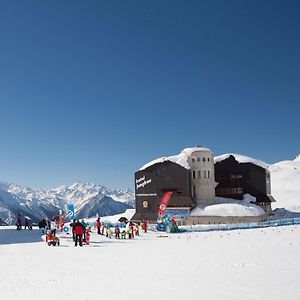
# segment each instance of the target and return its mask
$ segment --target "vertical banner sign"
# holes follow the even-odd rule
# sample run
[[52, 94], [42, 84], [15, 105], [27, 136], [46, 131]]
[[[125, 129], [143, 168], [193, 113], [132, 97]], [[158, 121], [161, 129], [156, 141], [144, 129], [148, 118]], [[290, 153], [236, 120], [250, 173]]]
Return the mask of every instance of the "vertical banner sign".
[[68, 203], [68, 215], [72, 221], [73, 220], [75, 219], [74, 203]]
[[172, 192], [167, 192], [167, 193], [163, 195], [160, 205], [159, 204], [158, 214], [160, 217], [164, 217], [163, 216], [165, 212], [169, 201], [172, 195]]
[[62, 232], [63, 230], [63, 221], [62, 210], [59, 210], [59, 227], [61, 230]]

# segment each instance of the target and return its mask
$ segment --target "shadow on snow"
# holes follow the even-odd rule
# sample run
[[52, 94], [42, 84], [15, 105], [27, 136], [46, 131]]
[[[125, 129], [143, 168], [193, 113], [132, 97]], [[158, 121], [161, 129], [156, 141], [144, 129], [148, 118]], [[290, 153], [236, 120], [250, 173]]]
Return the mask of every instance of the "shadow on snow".
[[1, 229], [0, 232], [0, 245], [9, 244], [31, 243], [36, 243], [42, 241], [41, 234], [40, 230], [35, 229], [31, 230], [20, 230], [18, 231], [14, 229]]

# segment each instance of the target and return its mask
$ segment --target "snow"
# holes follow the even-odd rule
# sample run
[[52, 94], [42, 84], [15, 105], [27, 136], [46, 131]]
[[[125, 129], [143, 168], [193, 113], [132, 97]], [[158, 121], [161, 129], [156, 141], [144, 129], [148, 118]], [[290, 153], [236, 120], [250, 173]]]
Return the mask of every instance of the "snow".
[[[118, 223], [118, 220], [122, 217], [124, 217], [128, 219], [129, 220], [132, 218], [136, 211], [135, 209], [127, 209], [124, 213], [110, 216], [104, 216], [100, 218], [101, 220], [101, 222], [114, 224]], [[97, 218], [90, 218], [88, 219], [85, 220], [91, 224], [93, 224], [96, 220]]]
[[299, 186], [300, 178], [300, 161], [299, 156], [294, 160], [283, 161], [270, 166], [271, 178], [271, 190], [272, 194], [276, 201], [275, 203], [272, 203], [272, 208], [285, 208], [291, 211], [300, 212], [300, 184]]
[[226, 198], [216, 197], [216, 200], [208, 205], [200, 204], [194, 209], [192, 211], [190, 215], [193, 216], [224, 216], [222, 217], [231, 216], [236, 216], [240, 217], [251, 216], [259, 216], [265, 214], [264, 210], [260, 207], [254, 204], [250, 203], [250, 201], [255, 202], [256, 199], [250, 195], [244, 195], [244, 200], [238, 200]]
[[[120, 240], [110, 239], [91, 233], [91, 246], [75, 247], [69, 237], [61, 236], [61, 247], [49, 247], [40, 239], [38, 230], [17, 232], [0, 226], [0, 295], [1, 299], [19, 299], [21, 294], [23, 299], [52, 299], [56, 297], [66, 299], [162, 299], [209, 299], [213, 300], [262, 299], [267, 300], [300, 299], [300, 244], [299, 240], [300, 226], [278, 227], [242, 231], [174, 234], [162, 234], [150, 232], [132, 240]], [[18, 238], [22, 236], [26, 237], [21, 244]]]
[[142, 166], [139, 170], [143, 170], [157, 163], [161, 163], [165, 161], [170, 161], [180, 165], [181, 166], [187, 169], [190, 169], [190, 167], [188, 163], [188, 158], [192, 153], [196, 151], [211, 152], [211, 150], [207, 148], [201, 147], [196, 147], [192, 148], [186, 148], [182, 150], [180, 154], [172, 156], [164, 157], [159, 158], [152, 161]]
[[214, 162], [216, 163], [222, 161], [226, 159], [231, 155], [235, 157], [236, 160], [240, 163], [252, 163], [265, 169], [268, 169], [269, 167], [270, 166], [266, 163], [260, 160], [255, 159], [250, 157], [238, 154], [230, 153], [226, 154], [214, 157]]

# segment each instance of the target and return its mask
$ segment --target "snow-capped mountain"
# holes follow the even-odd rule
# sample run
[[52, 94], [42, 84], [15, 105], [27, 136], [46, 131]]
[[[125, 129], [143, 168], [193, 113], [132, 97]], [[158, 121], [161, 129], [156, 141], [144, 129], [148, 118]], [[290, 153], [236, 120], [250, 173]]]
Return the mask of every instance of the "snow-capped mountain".
[[[10, 211], [14, 219], [18, 213], [29, 217], [35, 221], [43, 217], [51, 217], [58, 214], [61, 208], [65, 212], [67, 203], [74, 202], [76, 212], [80, 217], [95, 216], [110, 215], [123, 212], [128, 208], [132, 208], [134, 201], [134, 194], [128, 189], [124, 190], [111, 190], [104, 186], [98, 184], [88, 183], [75, 183], [69, 186], [63, 186], [48, 190], [35, 190], [28, 188], [24, 188], [18, 185], [5, 183], [0, 183], [0, 217], [4, 220], [7, 218]], [[101, 201], [107, 197], [112, 201]]]
[[114, 215], [125, 212], [128, 208], [129, 209], [133, 207], [129, 205], [128, 204], [113, 200], [110, 196], [104, 196], [100, 194], [92, 198], [85, 204], [83, 205], [77, 214], [78, 219], [79, 218], [87, 217], [89, 218], [98, 215], [99, 217], [111, 215]]
[[300, 154], [293, 160], [289, 160], [280, 162], [270, 165], [271, 179], [271, 188], [272, 194], [277, 201], [271, 205], [273, 209], [278, 208], [284, 208], [288, 210], [293, 211], [300, 212]]

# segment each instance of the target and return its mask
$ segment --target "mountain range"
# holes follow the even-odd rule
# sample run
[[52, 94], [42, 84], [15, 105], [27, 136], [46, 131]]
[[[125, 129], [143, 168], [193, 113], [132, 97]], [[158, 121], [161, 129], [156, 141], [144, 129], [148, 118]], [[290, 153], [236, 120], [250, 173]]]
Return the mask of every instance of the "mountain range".
[[36, 190], [28, 188], [24, 188], [16, 184], [4, 183], [0, 183], [0, 218], [5, 221], [10, 215], [14, 221], [18, 213], [30, 218], [35, 222], [42, 218], [51, 218], [59, 214], [59, 209], [66, 213], [67, 209], [66, 207], [68, 203], [73, 202], [75, 206], [75, 213], [80, 218], [86, 217], [111, 215], [125, 212], [125, 210], [134, 207], [134, 195], [129, 189], [123, 190], [112, 190], [102, 185], [90, 183], [75, 183], [69, 186], [63, 186], [53, 189], [46, 190], [40, 189]]
[[[68, 186], [64, 185], [57, 188], [48, 190], [24, 188], [16, 184], [4, 183], [0, 183], [0, 222], [7, 219], [10, 215], [15, 220], [17, 214], [19, 213], [30, 218], [35, 222], [41, 218], [46, 217], [50, 218], [58, 214], [60, 209], [65, 213], [67, 203], [73, 202], [75, 206], [76, 214], [79, 218], [99, 216], [105, 216], [123, 213], [126, 209], [135, 207], [135, 199], [134, 194], [130, 189], [122, 190], [112, 190], [99, 184], [89, 183], [75, 183]], [[272, 164], [266, 164], [271, 174], [271, 192], [276, 201], [272, 205], [272, 209], [283, 208], [295, 212], [300, 212], [300, 154], [293, 160], [288, 160]]]

